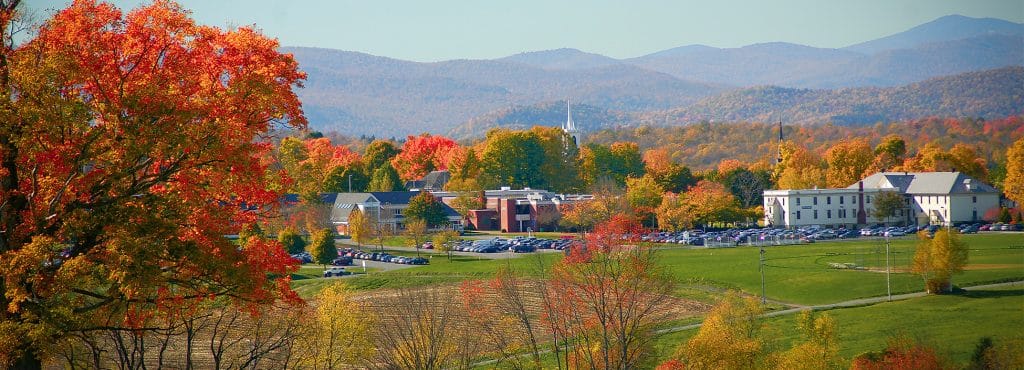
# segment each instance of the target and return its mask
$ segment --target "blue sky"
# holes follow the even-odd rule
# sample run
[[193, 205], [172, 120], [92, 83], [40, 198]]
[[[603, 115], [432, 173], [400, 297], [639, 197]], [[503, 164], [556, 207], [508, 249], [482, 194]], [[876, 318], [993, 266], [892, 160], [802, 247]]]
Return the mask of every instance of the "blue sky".
[[[1024, 21], [1024, 0], [712, 0], [694, 1], [518, 0], [421, 0], [417, 1], [381, 0], [179, 0], [200, 23], [219, 26], [255, 24], [269, 36], [278, 38], [283, 45], [332, 48], [416, 61], [495, 58], [522, 52], [569, 47], [619, 58], [634, 57], [683, 45], [700, 44], [718, 47], [737, 47], [755, 43], [781, 41], [820, 47], [841, 47], [890, 35], [948, 14], [998, 18], [1020, 23]], [[28, 6], [41, 12], [66, 6], [70, 0], [28, 0]], [[122, 8], [131, 8], [146, 1], [134, 0], [111, 1]]]

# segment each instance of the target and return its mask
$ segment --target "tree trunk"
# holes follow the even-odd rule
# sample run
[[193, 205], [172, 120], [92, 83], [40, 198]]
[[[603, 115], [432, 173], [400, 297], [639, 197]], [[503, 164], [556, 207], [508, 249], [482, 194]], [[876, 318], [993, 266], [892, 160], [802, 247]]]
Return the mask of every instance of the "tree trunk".
[[41, 360], [37, 357], [35, 352], [27, 348], [23, 350], [22, 355], [14, 362], [10, 365], [9, 369], [14, 370], [38, 370], [42, 369], [42, 364]]

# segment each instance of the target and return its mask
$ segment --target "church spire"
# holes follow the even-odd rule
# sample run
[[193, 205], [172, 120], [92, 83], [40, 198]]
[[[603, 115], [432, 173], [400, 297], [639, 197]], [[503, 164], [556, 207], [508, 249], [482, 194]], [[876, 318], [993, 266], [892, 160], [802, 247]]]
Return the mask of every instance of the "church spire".
[[778, 143], [779, 144], [778, 151], [777, 161], [776, 164], [781, 164], [783, 160], [782, 155], [782, 151], [784, 139], [783, 134], [783, 127], [781, 119], [778, 123], [779, 134], [779, 138]]
[[571, 101], [567, 97], [567, 118], [566, 122], [562, 126], [563, 131], [571, 137], [574, 143], [573, 144], [578, 148], [580, 144], [579, 132], [572, 118], [571, 105]]

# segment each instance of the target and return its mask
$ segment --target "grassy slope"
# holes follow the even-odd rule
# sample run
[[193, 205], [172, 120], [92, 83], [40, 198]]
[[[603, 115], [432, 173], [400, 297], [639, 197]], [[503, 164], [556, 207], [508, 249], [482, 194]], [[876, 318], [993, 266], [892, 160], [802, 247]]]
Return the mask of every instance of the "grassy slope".
[[[957, 363], [963, 364], [969, 360], [975, 345], [981, 337], [988, 336], [998, 342], [1012, 338], [1024, 338], [1024, 289], [1019, 286], [981, 291], [973, 291], [960, 295], [932, 296], [860, 307], [829, 310], [828, 314], [835, 320], [840, 344], [840, 355], [848, 361], [860, 353], [882, 350], [888, 337], [902, 335], [921, 340]], [[787, 348], [800, 337], [795, 328], [795, 315], [766, 319], [766, 330], [780, 348]], [[666, 360], [670, 358], [678, 345], [697, 333], [696, 329], [663, 335], [658, 339], [656, 349], [659, 359]]]

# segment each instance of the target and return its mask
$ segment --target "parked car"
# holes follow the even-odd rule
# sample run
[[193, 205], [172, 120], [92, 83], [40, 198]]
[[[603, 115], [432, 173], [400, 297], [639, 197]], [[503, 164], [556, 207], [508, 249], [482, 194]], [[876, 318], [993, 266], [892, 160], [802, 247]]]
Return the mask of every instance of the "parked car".
[[334, 259], [331, 264], [337, 266], [348, 266], [353, 264], [353, 259], [350, 257], [345, 256], [341, 256]]
[[346, 271], [344, 268], [340, 267], [333, 267], [324, 271], [323, 276], [324, 277], [333, 277], [340, 276], [351, 275], [351, 272]]

